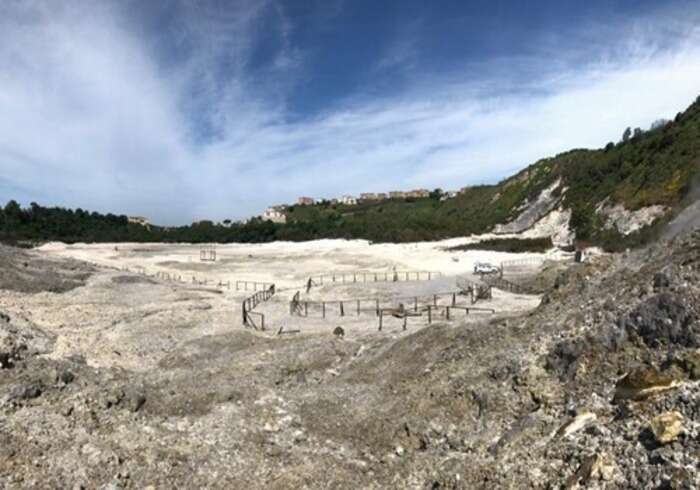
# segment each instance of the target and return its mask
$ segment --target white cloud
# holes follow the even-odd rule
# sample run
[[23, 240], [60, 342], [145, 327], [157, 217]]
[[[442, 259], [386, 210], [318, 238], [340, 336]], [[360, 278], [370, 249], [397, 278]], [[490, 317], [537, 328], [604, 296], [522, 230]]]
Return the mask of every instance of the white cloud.
[[[630, 37], [629, 50], [576, 67], [556, 59], [554, 74], [547, 70], [548, 59], [528, 59], [542, 66], [543, 78], [522, 81], [521, 86], [536, 90], [513, 90], [498, 78], [475, 79], [472, 73], [451, 73], [450, 82], [426, 77], [403, 93], [379, 99], [357, 95], [313, 118], [294, 122], [287, 121], [284, 96], [289, 82], [305, 69], [303, 55], [290, 43], [290, 20], [277, 10], [283, 46], [265, 75], [276, 78], [262, 90], [246, 70], [255, 35], [260, 35], [258, 19], [271, 4], [245, 2], [231, 12], [191, 12], [180, 36], [193, 48], [176, 66], [165, 69], [143, 38], [132, 29], [123, 13], [97, 2], [59, 9], [40, 2], [29, 4], [4, 3], [0, 11], [0, 199], [13, 191], [41, 203], [147, 215], [163, 223], [180, 223], [203, 217], [218, 219], [240, 217], [261, 211], [266, 205], [293, 200], [298, 195], [326, 196], [412, 187], [458, 188], [466, 184], [494, 181], [538, 159], [574, 147], [597, 147], [619, 137], [626, 126], [646, 126], [659, 117], [671, 118], [697, 97], [700, 77], [700, 34], [678, 25], [686, 40], [660, 50], [657, 35], [634, 28], [622, 32]], [[516, 66], [523, 60], [498, 60], [499, 67]], [[195, 131], [203, 124], [214, 130], [204, 138]], [[216, 69], [223, 59], [229, 67], [225, 78]]]

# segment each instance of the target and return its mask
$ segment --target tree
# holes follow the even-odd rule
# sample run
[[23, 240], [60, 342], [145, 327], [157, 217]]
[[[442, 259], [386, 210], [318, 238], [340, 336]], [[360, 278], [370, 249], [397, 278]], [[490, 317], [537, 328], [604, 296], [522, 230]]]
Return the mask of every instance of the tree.
[[636, 129], [635, 127], [633, 134], [633, 138], [635, 138], [635, 139], [641, 136], [643, 132], [641, 129], [642, 128], [637, 127]]
[[629, 127], [627, 127], [623, 133], [622, 138], [622, 142], [626, 142], [629, 141], [631, 134], [631, 128]]
[[654, 130], [665, 126], [670, 123], [670, 121], [666, 119], [661, 118], [656, 120], [651, 124], [650, 129], [650, 130]]
[[444, 193], [442, 189], [441, 188], [437, 188], [430, 192], [429, 196], [431, 199], [438, 200], [442, 197]]

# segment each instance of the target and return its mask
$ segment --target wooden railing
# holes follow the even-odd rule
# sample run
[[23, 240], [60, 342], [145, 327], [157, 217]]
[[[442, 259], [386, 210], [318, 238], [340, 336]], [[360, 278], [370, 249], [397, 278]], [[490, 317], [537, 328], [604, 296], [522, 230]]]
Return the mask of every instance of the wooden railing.
[[375, 282], [390, 282], [432, 280], [439, 277], [442, 277], [442, 273], [438, 271], [396, 271], [378, 272], [357, 271], [353, 272], [340, 272], [309, 277], [306, 283], [307, 292], [314, 286], [320, 286], [326, 284], [345, 284]]
[[525, 288], [515, 283], [509, 281], [500, 277], [488, 276], [483, 278], [484, 282], [495, 288], [518, 294], [528, 294], [528, 290]]
[[242, 290], [247, 291], [249, 288], [256, 292], [258, 289], [265, 290], [271, 288], [269, 287], [275, 285], [271, 283], [252, 281], [246, 280], [239, 280], [235, 282], [235, 290], [237, 291]]
[[[261, 303], [267, 301], [275, 295], [275, 286], [273, 283], [269, 288], [255, 293], [255, 294], [243, 300], [242, 305], [242, 309], [243, 325], [248, 328], [252, 328], [256, 330], [265, 330], [264, 315], [261, 313], [252, 311]], [[260, 321], [256, 322], [256, 317]]]
[[385, 299], [371, 298], [335, 299], [331, 300], [315, 301], [302, 300], [298, 291], [290, 302], [290, 315], [308, 317], [310, 312], [319, 312], [322, 318], [335, 314], [341, 317], [353, 314], [358, 317], [363, 313], [379, 316], [387, 303], [402, 305], [405, 310], [416, 312], [430, 304], [432, 307], [447, 306], [439, 303], [447, 298], [447, 305], [456, 306], [458, 297], [463, 296], [462, 291], [454, 291], [450, 292], [438, 293], [424, 296], [412, 296], [391, 298]]

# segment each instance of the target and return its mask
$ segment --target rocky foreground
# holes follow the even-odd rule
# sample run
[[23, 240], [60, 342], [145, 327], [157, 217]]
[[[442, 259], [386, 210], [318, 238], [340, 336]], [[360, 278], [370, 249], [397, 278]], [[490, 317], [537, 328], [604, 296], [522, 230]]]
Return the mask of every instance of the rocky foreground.
[[[152, 309], [153, 298], [141, 293], [138, 277], [78, 267], [75, 263], [45, 261], [36, 253], [2, 249], [3, 267], [15, 275], [0, 285], [0, 349], [0, 488], [426, 488], [698, 488], [700, 447], [700, 320], [700, 234], [693, 234], [625, 256], [606, 257], [562, 272], [538, 309], [525, 316], [460, 326], [437, 325], [403, 337], [367, 335], [345, 340], [332, 334], [279, 337], [255, 336], [233, 323], [225, 332], [209, 333], [221, 300], [204, 291], [183, 294], [172, 286], [152, 284], [149, 290], [167, 297], [180, 316]], [[49, 299], [79, 308], [75, 325], [55, 325], [46, 319]], [[79, 327], [94, 343], [70, 353], [62, 333]], [[123, 308], [87, 308], [105, 293], [124, 302]], [[109, 351], [109, 363], [99, 361]]]

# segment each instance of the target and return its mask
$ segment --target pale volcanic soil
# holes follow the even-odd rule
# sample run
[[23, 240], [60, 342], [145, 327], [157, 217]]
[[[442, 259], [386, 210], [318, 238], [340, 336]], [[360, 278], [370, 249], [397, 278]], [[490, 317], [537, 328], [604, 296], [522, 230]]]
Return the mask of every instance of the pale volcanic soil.
[[[337, 409], [311, 393], [342, 373], [344, 364], [381, 354], [398, 340], [426, 328], [450, 328], [513, 315], [536, 307], [541, 297], [494, 291], [494, 297], [472, 306], [496, 309], [496, 314], [458, 311], [450, 322], [437, 310], [429, 327], [426, 317], [411, 317], [404, 332], [402, 320], [388, 316], [380, 333], [374, 303], [380, 298], [382, 308], [394, 307], [411, 295], [429, 303], [434, 294], [457, 292], [456, 276], [477, 280], [471, 273], [474, 261], [500, 262], [511, 254], [442, 251], [447, 244], [371, 245], [365, 241], [338, 241], [217, 246], [217, 262], [200, 262], [200, 246], [156, 244], [47, 244], [32, 252], [4, 248], [7, 274], [0, 288], [0, 312], [8, 318], [2, 341], [4, 385], [0, 383], [0, 406], [6, 411], [0, 469], [0, 487], [98, 487], [105, 484], [139, 489], [149, 484], [159, 488], [186, 487], [234, 488], [247, 483], [256, 488], [326, 487], [330, 482], [351, 489], [361, 480], [378, 488], [385, 486], [366, 465], [383, 454], [366, 455], [344, 435], [333, 436], [324, 424], [338, 416]], [[431, 280], [354, 283], [325, 283], [306, 292], [308, 276], [359, 271], [380, 276], [398, 271], [431, 271]], [[256, 291], [235, 282], [245, 280], [276, 284], [276, 296], [254, 309], [265, 315], [266, 331], [243, 328], [240, 303]], [[290, 316], [289, 301], [298, 291], [305, 301], [328, 301], [327, 319], [312, 306], [307, 317]], [[350, 387], [349, 398], [378, 396], [370, 378], [359, 377]], [[338, 300], [351, 300], [343, 317], [338, 312]], [[322, 468], [346, 460], [334, 475]], [[336, 326], [344, 327], [344, 339], [331, 334]], [[355, 299], [370, 300], [358, 314]], [[470, 298], [457, 296], [457, 304], [471, 305]], [[449, 295], [438, 299], [439, 305], [450, 301]], [[325, 464], [310, 463], [311, 454]], [[280, 328], [297, 333], [278, 335]], [[294, 401], [282, 393], [292, 389]], [[370, 472], [360, 479], [357, 472]]]
[[[518, 258], [548, 257], [563, 260], [569, 258], [560, 252], [545, 254], [515, 254], [483, 251], [449, 252], [443, 249], [456, 240], [432, 243], [396, 244], [371, 244], [364, 241], [323, 240], [303, 243], [281, 242], [249, 245], [245, 244], [216, 245], [216, 262], [200, 261], [200, 246], [184, 244], [133, 244], [69, 245], [54, 243], [41, 246], [42, 252], [55, 257], [68, 257], [90, 263], [99, 268], [111, 268], [142, 275], [162, 285], [170, 284], [184, 291], [200, 289], [198, 294], [207, 296], [217, 320], [212, 332], [242, 327], [241, 301], [267, 284], [275, 284], [276, 294], [270, 301], [258, 306], [255, 311], [265, 315], [266, 330], [276, 333], [279, 329], [298, 330], [302, 333], [326, 333], [341, 324], [348, 335], [365, 335], [377, 331], [376, 300], [381, 299], [380, 308], [392, 308], [415, 302], [412, 298], [417, 296], [420, 304], [427, 304], [438, 293], [438, 304], [449, 304], [451, 300], [448, 293], [459, 292], [456, 282], [459, 277], [478, 282], [473, 270], [475, 262], [488, 262], [498, 265], [503, 261]], [[492, 308], [500, 315], [508, 315], [533, 309], [539, 302], [539, 297], [532, 295], [520, 295], [494, 290], [493, 299], [472, 306]], [[307, 318], [289, 315], [289, 302], [298, 291], [302, 300], [328, 303], [326, 319], [322, 318], [321, 305], [311, 305]], [[324, 274], [325, 282], [307, 292], [307, 279]], [[431, 281], [425, 273], [418, 282], [409, 272], [409, 281], [405, 281], [405, 271], [431, 272]], [[387, 317], [385, 323], [392, 333], [404, 323]], [[411, 330], [427, 326], [427, 319], [410, 319]], [[395, 270], [398, 274], [398, 282], [381, 280], [388, 274], [391, 279]], [[139, 286], [146, 298], [153, 295], [147, 286]], [[167, 309], [173, 300], [170, 295], [161, 297]], [[472, 305], [467, 297], [459, 297], [458, 305]], [[257, 286], [240, 284], [236, 290], [236, 281], [258, 282]], [[340, 301], [344, 302], [344, 317], [340, 317]], [[357, 316], [357, 300], [361, 301], [361, 313]], [[332, 274], [338, 274], [336, 283], [329, 281]], [[51, 317], [60, 322], [59, 315], [52, 311]], [[346, 273], [342, 283], [340, 273]], [[354, 272], [358, 282], [352, 282]], [[380, 281], [373, 282], [376, 273]], [[435, 313], [444, 317], [445, 311]], [[158, 302], [159, 291], [153, 301]], [[475, 318], [484, 313], [474, 313]]]
[[[0, 488], [272, 488], [419, 488], [697, 488], [700, 425], [698, 291], [700, 272], [699, 235], [622, 256], [597, 255], [588, 263], [574, 265], [567, 254], [521, 255], [474, 251], [444, 251], [461, 241], [393, 245], [334, 240], [312, 242], [217, 246], [217, 262], [200, 262], [200, 246], [177, 244], [47, 244], [30, 252], [0, 246]], [[419, 297], [421, 309], [439, 294], [438, 305], [449, 302], [459, 279], [473, 281], [473, 263], [522, 259], [542, 266], [517, 279], [545, 292], [541, 295], [514, 294], [494, 289], [493, 298], [475, 303], [496, 313], [457, 311], [450, 322], [439, 309], [429, 325], [425, 314], [407, 321], [389, 316], [379, 332], [375, 307], [413, 306], [406, 298]], [[242, 326], [241, 302], [256, 291], [235, 290], [236, 280], [275, 283], [276, 295], [253, 310], [265, 315], [266, 331]], [[434, 273], [431, 281], [327, 282], [305, 290], [309, 276], [349, 273], [379, 275], [421, 270]], [[290, 314], [290, 300], [298, 293], [302, 301], [327, 302], [326, 319], [312, 306], [307, 317]], [[648, 424], [659, 414], [676, 423], [660, 443]], [[655, 395], [646, 403], [629, 394], [650, 389]], [[457, 305], [471, 305], [470, 297], [455, 295]], [[340, 325], [343, 337], [332, 333]]]

